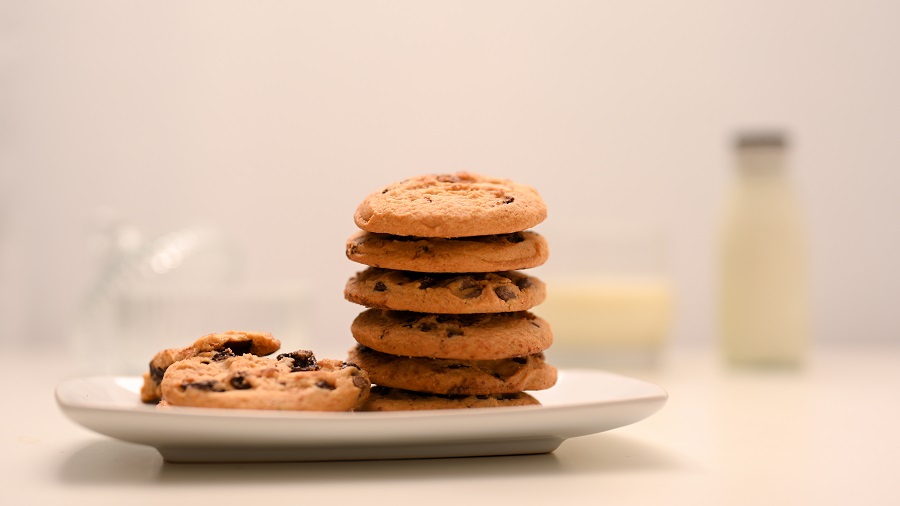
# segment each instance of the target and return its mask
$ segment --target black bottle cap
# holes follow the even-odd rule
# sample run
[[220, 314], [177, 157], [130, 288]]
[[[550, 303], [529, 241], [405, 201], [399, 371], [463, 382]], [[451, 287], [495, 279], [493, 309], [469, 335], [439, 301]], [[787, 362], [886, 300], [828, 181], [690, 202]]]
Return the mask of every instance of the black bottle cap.
[[737, 148], [786, 148], [788, 144], [786, 136], [782, 131], [752, 131], [740, 132], [735, 136], [734, 145]]

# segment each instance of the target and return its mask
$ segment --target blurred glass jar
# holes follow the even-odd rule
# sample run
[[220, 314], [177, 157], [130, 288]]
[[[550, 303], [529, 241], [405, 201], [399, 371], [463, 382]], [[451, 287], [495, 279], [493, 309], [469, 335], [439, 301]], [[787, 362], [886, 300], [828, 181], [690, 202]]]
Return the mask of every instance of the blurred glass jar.
[[248, 287], [242, 280], [243, 261], [239, 245], [224, 233], [212, 228], [188, 228], [144, 241], [137, 229], [104, 219], [98, 222], [95, 239], [100, 248], [98, 277], [81, 308], [72, 341], [73, 353], [83, 370], [96, 373], [119, 374], [140, 374], [156, 352], [166, 348], [186, 346], [202, 335], [233, 329], [268, 331], [283, 340], [305, 335], [309, 302], [301, 287]]
[[559, 364], [573, 366], [602, 367], [620, 365], [653, 365], [659, 360], [672, 324], [673, 298], [671, 283], [666, 266], [666, 240], [661, 229], [653, 226], [624, 224], [603, 226], [585, 224], [549, 237], [552, 263], [544, 276], [548, 289], [547, 301], [533, 310], [549, 322], [554, 332], [554, 345], [549, 352]]

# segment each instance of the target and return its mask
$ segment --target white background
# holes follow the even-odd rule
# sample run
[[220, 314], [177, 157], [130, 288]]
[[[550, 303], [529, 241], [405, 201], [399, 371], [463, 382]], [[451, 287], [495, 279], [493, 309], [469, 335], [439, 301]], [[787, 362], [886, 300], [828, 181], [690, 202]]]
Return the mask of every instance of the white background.
[[[242, 242], [246, 252], [245, 280], [255, 285], [298, 284], [317, 293], [313, 330], [318, 343], [350, 343], [348, 324], [359, 309], [340, 297], [344, 282], [357, 268], [343, 257], [344, 239], [355, 230], [351, 215], [362, 197], [384, 184], [418, 173], [467, 169], [514, 179], [538, 187], [549, 206], [549, 219], [538, 228], [550, 239], [568, 223], [583, 226], [622, 219], [659, 223], [669, 236], [669, 264], [678, 297], [672, 343], [706, 345], [714, 342], [714, 260], [717, 220], [731, 172], [729, 138], [737, 128], [775, 126], [791, 132], [791, 170], [810, 225], [815, 340], [862, 342], [898, 340], [900, 169], [900, 3], [891, 1], [764, 1], [746, 2], [260, 2], [0, 1], [0, 341], [51, 344], [66, 339], [77, 307], [98, 274], [87, 236], [95, 208], [107, 205], [150, 236], [199, 223], [217, 226]], [[558, 251], [545, 270], [565, 262], [566, 251]]]

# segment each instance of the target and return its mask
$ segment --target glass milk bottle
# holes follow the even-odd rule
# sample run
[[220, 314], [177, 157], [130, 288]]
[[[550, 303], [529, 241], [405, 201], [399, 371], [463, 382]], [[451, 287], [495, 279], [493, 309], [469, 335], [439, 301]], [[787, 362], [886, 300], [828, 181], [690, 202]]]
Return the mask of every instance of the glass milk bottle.
[[795, 365], [801, 363], [807, 351], [809, 338], [809, 284], [806, 236], [799, 203], [786, 174], [786, 141], [781, 134], [774, 133], [738, 135], [735, 145], [736, 176], [735, 183], [726, 211], [721, 240], [720, 305], [720, 332], [722, 351], [729, 362], [762, 365]]

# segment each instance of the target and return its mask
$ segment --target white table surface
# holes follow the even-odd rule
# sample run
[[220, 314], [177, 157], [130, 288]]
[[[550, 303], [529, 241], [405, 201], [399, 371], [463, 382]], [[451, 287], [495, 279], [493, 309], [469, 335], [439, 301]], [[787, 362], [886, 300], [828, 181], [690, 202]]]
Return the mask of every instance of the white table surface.
[[636, 504], [900, 504], [900, 347], [867, 349], [836, 348], [816, 350], [807, 367], [799, 371], [739, 370], [724, 367], [711, 352], [684, 350], [667, 354], [662, 364], [654, 368], [633, 368], [616, 371], [660, 384], [670, 392], [669, 402], [660, 412], [639, 423], [605, 433], [568, 440], [552, 455], [393, 461], [262, 464], [167, 464], [153, 448], [120, 442], [85, 430], [66, 419], [55, 404], [53, 393], [57, 381], [69, 377], [64, 356], [37, 358], [24, 353], [5, 352], [7, 393], [2, 424], [2, 456], [0, 504], [173, 504], [217, 500], [229, 505], [246, 499], [258, 504], [307, 504], [311, 502], [354, 504], [455, 504], [462, 500], [472, 504]]

